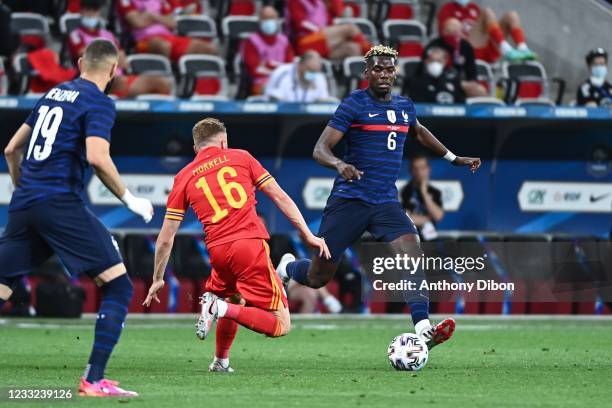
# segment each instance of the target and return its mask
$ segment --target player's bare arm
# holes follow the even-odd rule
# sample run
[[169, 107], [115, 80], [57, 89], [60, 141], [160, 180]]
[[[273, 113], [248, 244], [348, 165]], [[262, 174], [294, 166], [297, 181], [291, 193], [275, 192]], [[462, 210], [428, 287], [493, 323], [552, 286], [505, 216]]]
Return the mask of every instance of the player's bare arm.
[[319, 250], [319, 257], [324, 257], [328, 260], [331, 256], [328, 247], [323, 239], [315, 236], [308, 227], [301, 213], [295, 203], [284, 190], [280, 187], [276, 181], [271, 181], [262, 188], [262, 190], [274, 203], [289, 220], [298, 231], [307, 244]]
[[132, 211], [141, 216], [146, 223], [150, 222], [153, 216], [153, 207], [149, 200], [133, 196], [126, 188], [122, 181], [115, 165], [110, 155], [110, 144], [107, 140], [100, 137], [91, 136], [86, 139], [87, 160], [104, 185]]
[[332, 150], [343, 137], [343, 133], [327, 125], [316, 144], [313, 153], [313, 158], [321, 165], [328, 168], [335, 169], [344, 178], [350, 181], [355, 179], [359, 180], [364, 173], [360, 171], [354, 166], [345, 162], [333, 154]]
[[14, 186], [17, 187], [20, 175], [20, 167], [23, 156], [23, 147], [27, 142], [31, 133], [31, 127], [27, 124], [24, 123], [17, 131], [11, 139], [5, 149], [4, 154], [6, 159], [9, 172]]
[[[417, 121], [415, 132], [417, 140], [424, 146], [428, 148], [438, 155], [443, 156], [450, 152], [428, 129]], [[457, 166], [469, 166], [471, 172], [476, 172], [481, 164], [480, 158], [465, 157], [457, 156], [452, 161], [452, 163]]]
[[164, 286], [164, 275], [171, 253], [175, 237], [182, 221], [180, 221], [165, 219], [157, 239], [155, 251], [154, 266], [153, 281], [143, 305], [148, 307], [154, 299], [158, 304], [160, 301], [157, 294]]

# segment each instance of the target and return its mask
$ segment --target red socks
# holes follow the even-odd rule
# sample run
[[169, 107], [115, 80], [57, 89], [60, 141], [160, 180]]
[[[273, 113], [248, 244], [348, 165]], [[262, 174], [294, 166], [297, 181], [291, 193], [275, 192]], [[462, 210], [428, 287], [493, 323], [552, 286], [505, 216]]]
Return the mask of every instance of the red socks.
[[489, 35], [493, 40], [496, 44], [501, 44], [504, 40], [504, 36], [503, 32], [501, 28], [498, 24], [492, 24], [488, 27], [488, 31]]
[[279, 322], [273, 314], [267, 311], [253, 307], [246, 307], [228, 303], [228, 308], [224, 318], [232, 320], [256, 332], [264, 334], [270, 337], [277, 337], [281, 335], [281, 327]]
[[227, 318], [218, 318], [216, 325], [216, 348], [215, 357], [225, 359], [229, 358], [229, 352], [238, 329], [238, 324], [234, 321]]
[[523, 29], [519, 26], [517, 26], [512, 28], [510, 34], [515, 44], [519, 45], [520, 44], [525, 43], [525, 37]]

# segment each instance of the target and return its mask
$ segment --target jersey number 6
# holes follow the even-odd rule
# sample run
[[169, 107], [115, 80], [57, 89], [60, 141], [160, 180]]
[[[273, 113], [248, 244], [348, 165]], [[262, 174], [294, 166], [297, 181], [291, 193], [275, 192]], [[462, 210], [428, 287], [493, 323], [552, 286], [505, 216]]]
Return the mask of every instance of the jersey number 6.
[[[247, 194], [242, 185], [236, 182], [226, 180], [226, 174], [233, 178], [237, 176], [236, 170], [230, 166], [226, 166], [217, 171], [217, 182], [225, 197], [227, 203], [231, 208], [239, 209], [243, 207], [247, 200]], [[222, 209], [215, 198], [205, 176], [199, 178], [195, 185], [197, 188], [202, 189], [208, 201], [215, 213], [211, 218], [211, 222], [215, 223], [227, 216], [229, 212], [227, 208]], [[238, 197], [238, 199], [235, 198], [235, 193]]]
[[395, 132], [390, 132], [388, 136], [387, 142], [387, 146], [389, 150], [395, 150], [396, 148], [396, 139], [397, 133]]

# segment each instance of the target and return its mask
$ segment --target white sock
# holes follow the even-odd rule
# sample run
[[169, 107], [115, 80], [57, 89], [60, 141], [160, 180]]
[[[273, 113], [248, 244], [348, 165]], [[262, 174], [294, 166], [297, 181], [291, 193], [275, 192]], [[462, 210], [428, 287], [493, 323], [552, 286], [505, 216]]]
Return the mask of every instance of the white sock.
[[505, 40], [503, 40], [500, 44], [500, 49], [502, 53], [504, 55], [513, 50], [513, 47]]
[[226, 302], [220, 299], [217, 299], [217, 316], [220, 317], [224, 317], [228, 309], [228, 306]]
[[430, 319], [423, 319], [415, 324], [415, 328], [416, 334], [420, 336], [423, 332], [432, 326], [430, 321], [428, 320]]
[[219, 358], [215, 356], [213, 363], [214, 362], [219, 362], [223, 368], [228, 368], [229, 366], [229, 358]]
[[517, 49], [520, 51], [528, 51], [529, 49], [525, 42], [523, 42], [517, 45]]

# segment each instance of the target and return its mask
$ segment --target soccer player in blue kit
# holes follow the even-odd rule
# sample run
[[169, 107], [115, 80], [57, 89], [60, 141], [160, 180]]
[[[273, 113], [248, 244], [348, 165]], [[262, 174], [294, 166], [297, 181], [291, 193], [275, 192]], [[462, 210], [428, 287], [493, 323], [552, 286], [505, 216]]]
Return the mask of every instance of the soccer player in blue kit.
[[[353, 91], [339, 106], [321, 135], [314, 149], [313, 156], [321, 165], [338, 171], [331, 194], [324, 210], [318, 235], [324, 238], [333, 257], [329, 260], [314, 256], [312, 260], [304, 259], [297, 260], [290, 254], [284, 255], [277, 269], [278, 274], [285, 283], [292, 279], [303, 285], [315, 288], [323, 287], [333, 278], [342, 255], [348, 246], [356, 242], [367, 229], [377, 241], [388, 243], [395, 254], [413, 254], [419, 240], [416, 228], [399, 203], [395, 184], [400, 172], [404, 144], [407, 137], [415, 137], [420, 143], [456, 166], [468, 166], [473, 173], [481, 166], [480, 158], [458, 157], [451, 152], [417, 120], [415, 106], [409, 98], [391, 94], [396, 72], [397, 52], [389, 47], [378, 45], [371, 48], [365, 56], [366, 63], [365, 76], [369, 83], [368, 89]], [[409, 305], [416, 332], [431, 348], [447, 340], [452, 336], [455, 326], [455, 321], [451, 317], [435, 325], [429, 321], [429, 299], [427, 291], [417, 290], [403, 295]], [[343, 137], [347, 143], [347, 151], [343, 160], [333, 154], [332, 149]], [[426, 279], [421, 269], [415, 276], [417, 280]]]
[[149, 200], [133, 196], [125, 187], [110, 156], [110, 139], [116, 113], [114, 103], [104, 92], [115, 74], [118, 63], [118, 51], [110, 41], [96, 39], [87, 48], [78, 63], [81, 74], [79, 78], [59, 85], [49, 91], [38, 101], [30, 115], [11, 139], [4, 152], [15, 189], [9, 207], [8, 222], [0, 242], [0, 309], [9, 298], [16, 281], [49, 258], [55, 252], [72, 275], [87, 273], [102, 289], [102, 298], [95, 327], [94, 345], [84, 374], [80, 381], [79, 392], [82, 396], [116, 396], [131, 397], [139, 394], [119, 388], [117, 382], [103, 378], [106, 364], [120, 336], [133, 293], [133, 286], [127, 274], [116, 242], [104, 226], [85, 205], [81, 197], [87, 165], [91, 165], [105, 186], [131, 210], [148, 223], [153, 215], [153, 206]]

